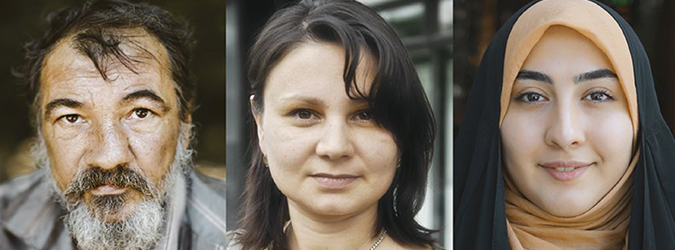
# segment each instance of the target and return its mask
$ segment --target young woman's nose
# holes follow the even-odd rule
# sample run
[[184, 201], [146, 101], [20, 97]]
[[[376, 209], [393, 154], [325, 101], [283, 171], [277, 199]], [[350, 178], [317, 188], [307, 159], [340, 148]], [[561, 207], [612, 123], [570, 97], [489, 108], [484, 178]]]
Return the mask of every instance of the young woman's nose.
[[557, 104], [550, 115], [548, 126], [545, 137], [546, 143], [551, 146], [563, 149], [569, 149], [577, 147], [585, 143], [585, 133], [584, 131], [579, 108], [572, 102], [563, 102]]
[[320, 138], [316, 148], [316, 153], [322, 157], [332, 160], [337, 160], [352, 156], [354, 152], [354, 148], [351, 141], [352, 134], [350, 134], [348, 125], [346, 122], [335, 119], [326, 123], [322, 129]]

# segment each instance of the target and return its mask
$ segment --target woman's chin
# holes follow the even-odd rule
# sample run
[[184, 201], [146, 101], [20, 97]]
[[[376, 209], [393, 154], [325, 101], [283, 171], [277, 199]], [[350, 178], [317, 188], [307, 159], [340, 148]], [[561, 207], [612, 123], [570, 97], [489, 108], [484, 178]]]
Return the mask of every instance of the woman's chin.
[[330, 216], [340, 216], [349, 215], [355, 213], [359, 211], [358, 207], [348, 201], [339, 200], [335, 199], [336, 200], [324, 201], [318, 201], [314, 204], [311, 204], [313, 212], [323, 215]]
[[540, 203], [543, 205], [536, 204], [541, 208], [552, 215], [559, 217], [573, 217], [578, 216], [590, 210], [597, 202], [591, 197], [587, 197], [582, 195], [576, 194], [569, 194], [565, 195], [560, 195], [558, 199], [549, 199]]
[[367, 204], [355, 203], [353, 198], [345, 197], [337, 197], [333, 196], [331, 197], [318, 197], [309, 201], [305, 201], [303, 205], [306, 211], [319, 216], [350, 216], [358, 214], [365, 211], [370, 207], [377, 204], [377, 200], [374, 204]]

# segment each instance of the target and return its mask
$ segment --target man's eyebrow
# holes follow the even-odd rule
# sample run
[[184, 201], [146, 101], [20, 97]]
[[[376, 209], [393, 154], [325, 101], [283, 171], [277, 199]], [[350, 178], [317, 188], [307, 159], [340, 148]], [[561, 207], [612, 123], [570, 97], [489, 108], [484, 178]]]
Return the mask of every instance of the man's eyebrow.
[[617, 75], [613, 72], [607, 69], [598, 69], [600, 70], [596, 70], [589, 72], [584, 73], [574, 77], [574, 82], [577, 83], [584, 81], [595, 80], [595, 79], [606, 78], [618, 78]]
[[52, 112], [57, 108], [60, 107], [79, 108], [83, 106], [83, 103], [80, 102], [72, 99], [64, 98], [61, 98], [50, 101], [46, 106], [45, 109], [45, 117], [49, 117]]
[[169, 109], [168, 105], [166, 105], [166, 102], [153, 91], [148, 89], [144, 89], [142, 90], [136, 91], [126, 95], [122, 100], [122, 103], [128, 103], [136, 100], [143, 99], [147, 99], [157, 103], [162, 107], [163, 111], [165, 111]]
[[535, 71], [525, 70], [521, 70], [516, 77], [516, 79], [525, 80], [532, 80], [553, 84], [553, 82], [551, 78], [547, 75], [543, 73]]

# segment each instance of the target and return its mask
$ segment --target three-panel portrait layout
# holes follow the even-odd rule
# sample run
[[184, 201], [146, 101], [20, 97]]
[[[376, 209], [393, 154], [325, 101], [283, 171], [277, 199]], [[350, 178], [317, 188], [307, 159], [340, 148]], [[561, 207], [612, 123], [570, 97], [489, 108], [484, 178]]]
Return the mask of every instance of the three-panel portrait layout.
[[33, 0], [0, 3], [0, 80], [0, 178], [0, 250], [466, 250], [675, 249], [675, 1], [653, 0]]

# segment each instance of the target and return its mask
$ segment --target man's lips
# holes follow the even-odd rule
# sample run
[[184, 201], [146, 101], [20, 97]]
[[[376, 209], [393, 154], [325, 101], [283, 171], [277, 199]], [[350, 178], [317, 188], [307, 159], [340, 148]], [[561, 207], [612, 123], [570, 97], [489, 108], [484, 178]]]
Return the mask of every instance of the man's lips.
[[576, 179], [580, 177], [586, 170], [590, 166], [594, 164], [594, 162], [567, 161], [566, 161], [553, 161], [539, 165], [542, 167], [555, 179], [561, 181], [571, 181]]
[[316, 183], [325, 188], [330, 189], [342, 189], [348, 187], [352, 183], [360, 177], [358, 175], [342, 174], [334, 174], [320, 173], [316, 174], [309, 175]]
[[118, 195], [124, 193], [126, 190], [126, 188], [113, 185], [104, 184], [106, 185], [101, 185], [95, 188], [90, 191], [92, 195], [98, 196], [113, 195]]

